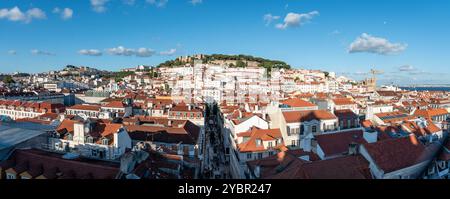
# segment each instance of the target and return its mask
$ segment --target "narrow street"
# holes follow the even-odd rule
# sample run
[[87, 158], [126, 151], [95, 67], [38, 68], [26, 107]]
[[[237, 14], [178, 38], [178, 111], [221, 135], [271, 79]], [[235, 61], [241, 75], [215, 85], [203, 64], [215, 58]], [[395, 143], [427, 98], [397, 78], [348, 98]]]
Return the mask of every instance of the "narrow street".
[[204, 169], [204, 178], [209, 179], [224, 179], [228, 178], [229, 174], [228, 166], [225, 160], [225, 148], [220, 124], [218, 124], [218, 109], [217, 104], [208, 104], [205, 113], [205, 145], [204, 152], [205, 156]]

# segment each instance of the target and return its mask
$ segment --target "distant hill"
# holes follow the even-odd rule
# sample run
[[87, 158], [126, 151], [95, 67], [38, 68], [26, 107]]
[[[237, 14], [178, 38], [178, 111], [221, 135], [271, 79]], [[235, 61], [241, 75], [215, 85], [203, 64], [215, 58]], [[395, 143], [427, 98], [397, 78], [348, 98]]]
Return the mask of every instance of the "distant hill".
[[215, 54], [210, 55], [200, 55], [188, 56], [180, 57], [174, 60], [170, 60], [160, 64], [156, 67], [171, 67], [180, 66], [188, 64], [193, 64], [195, 59], [201, 60], [205, 63], [213, 64], [226, 65], [233, 67], [253, 67], [276, 68], [282, 68], [289, 69], [292, 67], [286, 63], [282, 61], [265, 59], [266, 58], [255, 57], [248, 55], [233, 55]]
[[81, 66], [80, 67], [71, 65], [67, 65], [65, 68], [57, 72], [61, 75], [64, 76], [71, 76], [76, 75], [74, 76], [83, 75], [101, 75], [110, 74], [111, 72], [103, 70], [99, 70], [94, 68], [89, 67]]

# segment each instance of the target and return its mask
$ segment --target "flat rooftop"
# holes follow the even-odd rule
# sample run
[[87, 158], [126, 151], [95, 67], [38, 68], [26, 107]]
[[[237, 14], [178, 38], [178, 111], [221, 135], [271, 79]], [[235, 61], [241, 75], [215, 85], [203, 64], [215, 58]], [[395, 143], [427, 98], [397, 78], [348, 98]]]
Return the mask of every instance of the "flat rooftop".
[[34, 130], [25, 129], [21, 128], [16, 128], [0, 124], [0, 150], [10, 147], [28, 140], [35, 137], [39, 136], [47, 132], [44, 131]]

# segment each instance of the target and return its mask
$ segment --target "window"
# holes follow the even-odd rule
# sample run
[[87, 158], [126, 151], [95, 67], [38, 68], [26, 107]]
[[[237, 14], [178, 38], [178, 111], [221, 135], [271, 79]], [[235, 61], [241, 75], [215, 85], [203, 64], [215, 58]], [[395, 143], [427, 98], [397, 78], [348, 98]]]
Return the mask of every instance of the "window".
[[269, 153], [269, 157], [270, 156], [274, 155], [274, 151], [270, 151]]
[[98, 155], [98, 150], [97, 149], [93, 149], [92, 151], [91, 149], [91, 155], [95, 157]]
[[273, 147], [273, 142], [269, 141], [271, 142], [268, 142], [268, 147], [271, 148]]
[[292, 140], [291, 142], [291, 146], [296, 146], [296, 142], [297, 144], [296, 140]]
[[109, 139], [105, 138], [102, 140], [102, 144], [105, 145], [109, 145]]
[[261, 146], [262, 144], [262, 140], [260, 139], [256, 139], [256, 144], [257, 146]]
[[10, 173], [6, 173], [6, 179], [16, 179], [16, 175]]
[[252, 153], [247, 153], [247, 159], [252, 159]]
[[317, 126], [313, 125], [315, 126], [312, 126], [312, 132], [315, 133], [317, 132]]
[[91, 137], [87, 137], [86, 140], [87, 143], [93, 143], [93, 138]]
[[258, 159], [262, 159], [263, 155], [263, 153], [258, 153]]
[[301, 125], [300, 128], [300, 135], [303, 135], [304, 133], [304, 125]]

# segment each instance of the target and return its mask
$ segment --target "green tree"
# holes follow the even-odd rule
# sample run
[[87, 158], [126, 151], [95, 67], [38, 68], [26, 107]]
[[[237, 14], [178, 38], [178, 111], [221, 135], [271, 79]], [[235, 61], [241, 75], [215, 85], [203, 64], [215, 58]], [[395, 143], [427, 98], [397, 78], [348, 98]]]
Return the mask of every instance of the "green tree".
[[4, 83], [8, 84], [15, 83], [15, 82], [12, 77], [13, 76], [8, 76], [10, 75], [6, 76], [5, 76], [3, 80]]
[[236, 67], [241, 68], [247, 67], [246, 66], [247, 64], [241, 60], [238, 60], [236, 63]]

